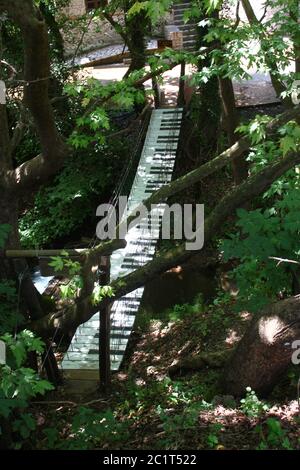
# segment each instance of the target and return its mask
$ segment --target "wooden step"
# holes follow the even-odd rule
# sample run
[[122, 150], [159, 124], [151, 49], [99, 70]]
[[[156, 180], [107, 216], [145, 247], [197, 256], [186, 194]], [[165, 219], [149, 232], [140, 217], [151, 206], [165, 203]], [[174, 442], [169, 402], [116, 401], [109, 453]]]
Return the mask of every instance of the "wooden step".
[[[183, 109], [179, 108], [153, 110], [152, 114], [140, 159], [136, 174], [128, 200], [129, 209], [131, 210], [138, 205], [151, 194], [171, 180], [174, 167]], [[164, 213], [165, 203], [160, 203], [154, 211], [151, 227], [148, 219], [142, 219], [139, 224], [132, 228], [126, 236], [127, 244], [126, 248], [114, 252], [111, 257], [111, 280], [115, 279], [120, 275], [125, 275], [152, 260], [155, 254], [155, 247], [159, 237], [161, 221]], [[99, 312], [87, 322], [79, 327], [62, 362], [62, 370], [73, 377], [82, 377], [85, 370], [88, 377], [93, 376], [93, 372], [98, 370], [99, 324]], [[118, 370], [122, 362], [128, 341], [143, 294], [145, 288], [141, 287], [113, 303], [111, 310], [111, 338], [110, 342], [111, 356], [111, 370]]]

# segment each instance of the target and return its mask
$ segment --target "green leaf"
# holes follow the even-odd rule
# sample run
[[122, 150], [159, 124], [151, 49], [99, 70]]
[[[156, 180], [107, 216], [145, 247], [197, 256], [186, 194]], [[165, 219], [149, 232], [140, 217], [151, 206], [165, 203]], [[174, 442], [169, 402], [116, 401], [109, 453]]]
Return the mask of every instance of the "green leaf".
[[149, 2], [147, 1], [140, 2], [142, 1], [140, 1], [136, 1], [128, 11], [127, 13], [128, 17], [133, 16], [140, 13], [142, 11], [147, 9]]
[[284, 157], [289, 151], [293, 150], [296, 151], [297, 149], [297, 141], [292, 136], [288, 135], [287, 135], [281, 139], [280, 144], [280, 148], [282, 149]]
[[46, 391], [49, 391], [54, 390], [54, 386], [49, 382], [45, 380], [38, 380], [35, 385], [35, 388], [34, 386], [35, 393], [44, 395]]
[[4, 418], [8, 418], [12, 411], [13, 410], [17, 408], [22, 408], [26, 405], [26, 401], [22, 399], [18, 398], [11, 399], [7, 398], [0, 398], [0, 416], [3, 416]]
[[49, 266], [53, 267], [55, 272], [58, 272], [63, 270], [64, 266], [64, 261], [62, 257], [56, 256], [58, 257], [51, 257], [52, 261], [48, 263], [49, 265]]

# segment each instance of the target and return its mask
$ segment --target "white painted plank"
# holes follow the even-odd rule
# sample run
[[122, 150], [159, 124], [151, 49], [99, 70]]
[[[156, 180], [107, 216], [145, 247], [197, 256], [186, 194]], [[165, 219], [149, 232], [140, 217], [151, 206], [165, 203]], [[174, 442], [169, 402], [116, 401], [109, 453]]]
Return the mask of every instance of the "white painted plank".
[[[145, 140], [136, 174], [128, 200], [128, 210], [132, 211], [136, 207], [153, 192], [171, 181], [174, 166], [180, 131], [180, 126], [183, 109], [159, 109], [153, 111]], [[127, 245], [125, 249], [119, 250], [111, 256], [111, 278], [114, 279], [119, 276], [132, 272], [138, 265], [142, 266], [152, 259], [155, 253], [155, 249], [160, 230], [161, 217], [166, 207], [165, 203], [160, 203], [153, 212], [154, 223], [148, 227], [145, 218], [136, 226], [130, 229], [126, 237]], [[111, 350], [118, 353], [111, 355], [111, 370], [118, 370], [129, 338], [144, 290], [142, 287], [113, 303], [111, 314], [112, 335], [110, 343]], [[62, 364], [63, 369], [93, 369], [98, 368], [98, 354], [90, 353], [90, 351], [98, 351], [98, 342], [99, 312], [78, 329]]]

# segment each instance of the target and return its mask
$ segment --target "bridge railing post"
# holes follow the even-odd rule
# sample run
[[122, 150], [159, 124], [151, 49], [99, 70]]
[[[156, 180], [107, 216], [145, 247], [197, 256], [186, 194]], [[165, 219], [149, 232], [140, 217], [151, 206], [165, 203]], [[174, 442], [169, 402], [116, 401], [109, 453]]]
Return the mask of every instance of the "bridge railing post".
[[[111, 383], [110, 351], [110, 311], [111, 301], [109, 298], [105, 298], [102, 303], [99, 314], [99, 368], [100, 390], [105, 393], [108, 393]], [[110, 281], [110, 257], [106, 256], [101, 258], [99, 282], [101, 286], [108, 285]]]
[[179, 84], [179, 88], [177, 104], [178, 107], [184, 107], [185, 105], [185, 81], [183, 77], [185, 76], [186, 70], [186, 64], [184, 60], [182, 63], [181, 61]]

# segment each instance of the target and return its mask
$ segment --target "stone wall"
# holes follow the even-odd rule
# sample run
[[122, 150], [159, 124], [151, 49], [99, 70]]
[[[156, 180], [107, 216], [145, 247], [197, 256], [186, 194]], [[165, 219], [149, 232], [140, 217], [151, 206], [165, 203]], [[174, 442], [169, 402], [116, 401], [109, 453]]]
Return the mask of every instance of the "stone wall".
[[[83, 29], [86, 25], [87, 20], [81, 17], [86, 14], [85, 0], [71, 0], [69, 6], [65, 8], [62, 13], [66, 20], [64, 31], [66, 28], [68, 32], [64, 32], [65, 50], [67, 55], [71, 55], [76, 49], [82, 34]], [[116, 44], [122, 44], [123, 40], [110, 25], [107, 21], [102, 21], [98, 19], [93, 19], [90, 24], [87, 31], [84, 35], [84, 38], [81, 46], [81, 50], [85, 51]], [[155, 27], [152, 32], [152, 37], [165, 37], [164, 28], [165, 24], [172, 24], [172, 15], [171, 13]], [[122, 22], [124, 18], [120, 12], [119, 21]]]
[[[123, 43], [122, 39], [110, 25], [106, 22], [100, 21], [99, 19], [95, 19], [90, 24], [87, 31], [84, 35], [80, 50], [86, 51], [103, 47], [110, 45]], [[64, 38], [66, 55], [71, 55], [76, 50], [85, 26], [86, 20], [84, 22], [76, 19], [68, 30], [68, 32], [63, 34]]]
[[[82, 16], [86, 13], [85, 0], [71, 0], [69, 6], [65, 8], [61, 14], [65, 19], [63, 31], [66, 55], [72, 55], [76, 49], [81, 38], [83, 35], [83, 41], [79, 50], [86, 51], [103, 47], [115, 44], [121, 44], [123, 40], [110, 25], [107, 21], [102, 21], [98, 18], [93, 18], [87, 28], [88, 20]], [[122, 21], [122, 17], [120, 17], [120, 21]], [[86, 32], [82, 35], [86, 28]]]
[[69, 18], [73, 18], [77, 17], [86, 13], [85, 0], [71, 0], [68, 6], [64, 8], [64, 12]]

